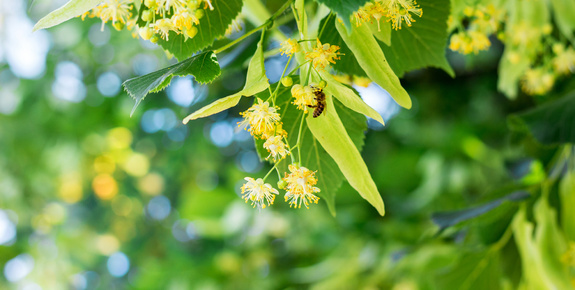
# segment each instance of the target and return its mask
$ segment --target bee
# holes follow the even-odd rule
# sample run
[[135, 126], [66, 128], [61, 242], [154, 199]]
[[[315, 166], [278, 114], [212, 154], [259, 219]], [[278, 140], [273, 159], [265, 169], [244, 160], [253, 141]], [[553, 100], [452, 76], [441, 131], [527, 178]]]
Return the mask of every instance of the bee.
[[325, 93], [324, 93], [322, 88], [313, 86], [311, 86], [312, 89], [315, 97], [316, 103], [316, 105], [312, 106], [307, 106], [315, 109], [313, 113], [313, 117], [316, 118], [320, 116], [324, 110], [326, 105], [326, 101], [325, 103], [326, 98]]

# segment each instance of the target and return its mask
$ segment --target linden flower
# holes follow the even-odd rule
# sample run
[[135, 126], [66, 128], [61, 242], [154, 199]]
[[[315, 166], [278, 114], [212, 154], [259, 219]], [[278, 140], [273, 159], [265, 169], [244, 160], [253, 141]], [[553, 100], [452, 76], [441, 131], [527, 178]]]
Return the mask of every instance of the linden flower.
[[299, 84], [295, 84], [297, 85], [292, 86], [291, 93], [294, 99], [293, 104], [297, 106], [299, 110], [305, 110], [306, 107], [310, 106], [314, 106], [316, 102], [315, 99], [312, 88], [309, 86], [303, 86]]
[[[263, 179], [259, 178], [256, 181], [255, 179], [248, 177], [243, 178], [247, 181], [241, 188], [242, 197], [246, 202], [251, 201], [251, 205], [255, 208], [256, 206], [261, 209], [266, 208], [266, 206], [272, 205], [275, 199], [275, 195], [280, 193], [269, 184], [264, 183]], [[267, 201], [267, 205], [265, 204]]]
[[[94, 8], [92, 14], [89, 14], [90, 17], [99, 17], [102, 21], [102, 31], [104, 28], [104, 24], [111, 20], [114, 25], [118, 22], [125, 24], [131, 16], [130, 10], [132, 7], [131, 3], [134, 1], [128, 0], [106, 0], [103, 4]], [[84, 14], [83, 18], [86, 16]]]
[[313, 194], [316, 192], [320, 192], [320, 189], [313, 186], [318, 182], [315, 177], [315, 173], [304, 167], [298, 167], [292, 164], [289, 165], [290, 174], [286, 174], [286, 176], [283, 180], [287, 182], [286, 190], [285, 201], [295, 208], [301, 208], [302, 202], [307, 209], [311, 202], [318, 204], [319, 197]]
[[553, 74], [540, 67], [541, 68], [528, 69], [525, 73], [522, 79], [522, 88], [527, 94], [534, 95], [542, 95], [550, 91], [554, 84], [555, 78]]
[[336, 51], [340, 49], [337, 45], [330, 45], [326, 43], [322, 45], [318, 38], [317, 40], [317, 45], [312, 52], [306, 53], [306, 58], [312, 60], [313, 66], [317, 69], [325, 69], [330, 63], [335, 65], [335, 60], [339, 60], [338, 55], [344, 55]]
[[169, 31], [173, 31], [177, 32], [177, 28], [175, 27], [170, 19], [158, 19], [154, 24], [150, 25], [154, 31], [155, 33], [160, 34], [161, 37], [167, 41], [168, 39], [169, 41]]
[[418, 17], [422, 17], [422, 10], [417, 4], [414, 0], [390, 0], [387, 4], [387, 13], [388, 21], [392, 21], [392, 27], [396, 30], [401, 29], [402, 22], [405, 21], [408, 26], [412, 26], [412, 22], [415, 22], [411, 14], [417, 15]]
[[284, 54], [288, 56], [292, 55], [294, 53], [299, 52], [300, 48], [298, 42], [291, 39], [287, 39], [287, 40], [281, 43], [281, 47], [280, 49], [281, 55], [285, 55]]
[[260, 136], [275, 131], [280, 120], [280, 114], [277, 112], [279, 108], [270, 106], [268, 102], [264, 102], [258, 98], [256, 103], [246, 111], [239, 114], [244, 117], [243, 121], [238, 123], [238, 127], [245, 127], [249, 124], [250, 125], [249, 132], [254, 136]]
[[271, 156], [275, 162], [281, 160], [286, 157], [285, 156], [289, 154], [289, 152], [286, 148], [286, 144], [282, 142], [282, 136], [274, 136], [267, 139], [263, 146], [271, 154], [265, 159], [268, 160]]

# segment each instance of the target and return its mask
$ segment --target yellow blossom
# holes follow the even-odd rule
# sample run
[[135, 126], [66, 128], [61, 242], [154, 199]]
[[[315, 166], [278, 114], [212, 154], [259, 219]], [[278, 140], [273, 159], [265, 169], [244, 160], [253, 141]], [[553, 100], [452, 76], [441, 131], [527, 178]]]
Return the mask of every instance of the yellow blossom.
[[556, 55], [553, 59], [552, 63], [554, 68], [558, 74], [567, 74], [575, 72], [575, 50], [571, 47], [565, 49], [563, 45], [559, 44], [553, 46], [553, 50]]
[[491, 44], [486, 34], [476, 31], [464, 31], [452, 35], [450, 42], [449, 48], [454, 51], [457, 51], [463, 54], [469, 54], [472, 52], [476, 55], [479, 51], [486, 50], [489, 48]]
[[151, 26], [153, 29], [155, 33], [160, 34], [161, 37], [166, 40], [169, 40], [169, 32], [172, 31], [177, 31], [177, 29], [170, 20], [171, 19], [159, 19], [152, 25]]
[[315, 173], [304, 167], [299, 167], [291, 163], [288, 167], [291, 174], [287, 174], [283, 180], [287, 182], [285, 200], [290, 203], [290, 207], [301, 208], [302, 202], [307, 209], [311, 202], [318, 204], [319, 197], [313, 194], [320, 191], [320, 189], [313, 186], [318, 182], [315, 177]]
[[554, 75], [543, 68], [536, 68], [528, 69], [525, 73], [521, 81], [523, 90], [528, 94], [533, 95], [542, 95], [550, 91], [554, 84], [555, 79]]
[[232, 20], [232, 22], [227, 28], [224, 34], [225, 36], [229, 36], [235, 32], [239, 32], [242, 31], [242, 25], [243, 21], [238, 16], [236, 19]]
[[90, 12], [83, 15], [82, 18], [83, 20], [86, 16], [93, 17], [99, 17], [102, 21], [102, 31], [104, 27], [104, 24], [111, 20], [113, 24], [119, 23], [126, 24], [131, 15], [130, 11], [132, 7], [133, 0], [105, 0], [102, 4], [96, 7]]
[[275, 195], [280, 193], [269, 184], [264, 183], [263, 179], [259, 178], [255, 180], [249, 177], [244, 178], [247, 182], [243, 185], [241, 189], [242, 197], [246, 202], [251, 201], [251, 205], [255, 208], [256, 206], [261, 209], [265, 208], [267, 201], [267, 206], [272, 205], [275, 199]]
[[263, 147], [271, 154], [266, 158], [267, 161], [270, 157], [276, 162], [285, 158], [285, 156], [289, 154], [289, 152], [286, 147], [286, 145], [282, 140], [282, 136], [273, 136], [269, 138], [268, 138], [264, 144], [263, 143]]
[[417, 15], [418, 17], [422, 17], [422, 10], [417, 4], [414, 0], [390, 0], [387, 4], [387, 13], [388, 21], [392, 21], [392, 27], [396, 30], [401, 29], [402, 22], [405, 21], [408, 26], [411, 26], [411, 22], [415, 22], [411, 14]]
[[354, 84], [361, 87], [366, 87], [366, 88], [370, 85], [372, 81], [369, 78], [365, 77], [358, 76], [354, 76], [353, 79], [353, 84]]
[[299, 52], [300, 48], [298, 42], [291, 39], [287, 39], [287, 40], [281, 43], [281, 47], [280, 49], [281, 55], [285, 55], [284, 54], [289, 56], [293, 54], [294, 53]]
[[309, 86], [303, 86], [299, 84], [297, 84], [292, 86], [291, 93], [294, 99], [293, 104], [297, 106], [299, 110], [305, 110], [306, 107], [313, 106], [315, 105], [315, 98], [313, 93], [313, 89]]
[[252, 135], [258, 137], [262, 135], [269, 134], [276, 131], [277, 126], [280, 120], [280, 116], [278, 112], [277, 112], [279, 108], [277, 107], [270, 106], [268, 102], [264, 102], [258, 98], [257, 100], [257, 104], [255, 104], [246, 111], [239, 114], [245, 117], [243, 121], [238, 123], [238, 127], [244, 127], [251, 126], [248, 130]]
[[335, 60], [340, 59], [338, 55], [343, 55], [340, 53], [338, 53], [339, 47], [335, 45], [330, 45], [326, 43], [322, 45], [318, 38], [317, 41], [317, 45], [312, 52], [306, 53], [306, 58], [311, 60], [315, 68], [319, 70], [325, 69], [330, 63], [335, 65]]

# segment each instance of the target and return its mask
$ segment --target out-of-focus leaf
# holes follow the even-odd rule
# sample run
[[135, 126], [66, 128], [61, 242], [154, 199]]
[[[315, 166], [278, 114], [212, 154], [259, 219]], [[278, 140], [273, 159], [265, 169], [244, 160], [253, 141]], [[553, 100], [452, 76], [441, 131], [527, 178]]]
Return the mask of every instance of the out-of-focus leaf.
[[343, 0], [345, 1], [337, 0], [315, 0], [318, 2], [325, 5], [333, 11], [337, 13], [340, 18], [344, 23], [346, 28], [350, 31], [352, 26], [350, 19], [354, 12], [355, 12], [369, 1], [365, 0]]
[[551, 2], [553, 9], [554, 20], [556, 21], [557, 25], [566, 38], [571, 38], [573, 35], [573, 30], [575, 30], [575, 17], [572, 16], [575, 10], [575, 1], [569, 0], [551, 0]]
[[213, 10], [205, 9], [205, 13], [204, 18], [200, 19], [200, 23], [197, 27], [199, 32], [192, 38], [186, 39], [183, 34], [178, 34], [172, 31], [169, 34], [168, 40], [160, 39], [158, 43], [161, 47], [173, 54], [179, 61], [187, 58], [210, 45], [219, 37], [223, 35], [228, 27], [237, 16], [241, 10], [243, 3], [241, 0], [226, 0], [224, 1], [212, 1]]
[[408, 94], [401, 85], [399, 79], [389, 65], [385, 56], [371, 32], [369, 28], [365, 25], [353, 28], [349, 35], [343, 26], [338, 22], [336, 22], [336, 27], [340, 35], [351, 50], [359, 63], [369, 78], [385, 89], [400, 106], [407, 108], [411, 108], [412, 103]]
[[448, 212], [434, 213], [431, 218], [434, 223], [439, 226], [441, 230], [459, 223], [482, 215], [496, 208], [506, 201], [513, 201], [515, 202], [524, 200], [530, 197], [529, 193], [522, 191], [518, 191], [510, 194], [506, 196], [492, 201], [483, 205], [476, 207], [458, 211]]
[[319, 27], [326, 27], [321, 35], [320, 40], [323, 43], [328, 43], [331, 45], [336, 45], [340, 47], [339, 52], [344, 54], [340, 56], [340, 60], [337, 60], [335, 64], [332, 64], [333, 69], [339, 72], [350, 75], [361, 76], [367, 76], [365, 72], [361, 67], [355, 57], [353, 52], [349, 48], [341, 37], [336, 29], [334, 29], [336, 20], [335, 17], [329, 15], [322, 20]]
[[572, 208], [575, 203], [575, 172], [570, 171], [566, 173], [561, 181], [559, 190], [560, 194], [561, 202], [561, 224], [567, 238], [572, 241], [575, 241], [575, 212]]
[[[331, 214], [335, 216], [336, 212], [335, 205], [335, 196], [337, 191], [345, 179], [337, 164], [324, 149], [306, 126], [303, 127], [301, 138], [301, 148], [305, 148], [301, 153], [301, 165], [311, 170], [316, 171], [316, 176], [318, 180], [317, 187], [322, 190], [318, 194], [327, 204]], [[347, 108], [337, 101], [327, 104], [326, 111], [330, 106], [333, 111], [337, 110], [346, 126], [345, 130], [353, 142], [355, 150], [362, 150], [364, 143], [364, 132], [367, 128], [367, 120], [363, 115], [358, 114]], [[290, 145], [293, 146], [297, 143], [300, 122], [303, 112], [291, 103], [292, 99], [290, 90], [286, 90], [279, 94], [276, 100], [276, 105], [280, 107], [280, 112], [282, 116], [283, 128], [288, 133], [287, 137]], [[261, 159], [267, 157], [269, 153], [262, 149], [263, 140], [256, 140], [256, 145]], [[278, 165], [279, 170], [285, 173], [288, 169], [288, 165], [291, 161], [289, 156]], [[325, 112], [316, 119], [323, 118]], [[293, 153], [297, 156], [297, 148]]]
[[365, 115], [379, 122], [383, 125], [385, 125], [383, 119], [380, 114], [368, 105], [351, 89], [335, 80], [330, 74], [325, 72], [320, 72], [321, 76], [327, 83], [326, 89], [324, 89], [327, 94], [332, 95], [340, 101], [345, 106], [357, 112]]
[[90, 10], [102, 2], [104, 0], [71, 0], [63, 6], [52, 12], [38, 21], [34, 26], [33, 31], [48, 28], [57, 25], [70, 19], [81, 15], [86, 12]]
[[499, 75], [498, 82], [498, 90], [505, 94], [509, 98], [513, 99], [517, 96], [518, 90], [518, 82], [530, 65], [530, 60], [526, 57], [520, 57], [519, 61], [515, 63], [511, 61], [512, 57], [510, 56], [513, 54], [517, 54], [518, 52], [511, 50], [508, 46], [505, 50], [501, 58], [500, 64], [498, 68]]
[[174, 76], [180, 76], [193, 75], [198, 83], [207, 83], [212, 81], [222, 73], [216, 55], [212, 51], [208, 51], [163, 69], [150, 73], [146, 75], [130, 79], [123, 83], [125, 89], [131, 97], [135, 99], [136, 103], [132, 111], [132, 114], [137, 107], [149, 92], [163, 90], [169, 83], [169, 79]]
[[526, 213], [526, 208], [522, 207], [513, 220], [512, 226], [516, 243], [521, 257], [523, 273], [523, 282], [527, 285], [528, 289], [572, 289], [567, 266], [559, 260], [567, 248], [565, 240], [558, 227], [556, 219], [556, 212], [552, 209], [547, 201], [547, 196], [543, 195], [534, 207], [535, 225], [527, 220]]
[[501, 272], [497, 253], [490, 253], [486, 250], [481, 252], [470, 252], [463, 254], [457, 262], [447, 271], [443, 269], [440, 274], [435, 277], [435, 282], [438, 289], [448, 289], [455, 288], [463, 290], [471, 289], [478, 290], [483, 289], [488, 290], [497, 289], [501, 289], [501, 285], [500, 280]]
[[385, 213], [383, 201], [362, 157], [346, 131], [347, 124], [344, 126], [334, 107], [334, 102], [332, 96], [327, 95], [326, 102], [326, 108], [321, 116], [317, 118], [313, 118], [310, 114], [306, 119], [308, 126], [314, 137], [334, 160], [349, 183], [360, 195], [376, 208], [380, 215], [384, 215]]
[[391, 31], [392, 46], [382, 45], [381, 46], [386, 56], [390, 66], [399, 77], [403, 76], [405, 72], [426, 67], [436, 67], [443, 70], [453, 77], [456, 75], [450, 66], [445, 56], [448, 33], [447, 30], [447, 20], [450, 13], [450, 0], [438, 0], [436, 1], [424, 1], [418, 2], [423, 11], [422, 17], [414, 17], [415, 21], [411, 27], [404, 26], [400, 29]]
[[220, 112], [230, 108], [238, 104], [242, 96], [252, 96], [268, 88], [269, 86], [269, 82], [265, 74], [263, 49], [262, 45], [263, 37], [258, 44], [256, 51], [249, 64], [246, 80], [244, 87], [241, 91], [227, 97], [218, 100], [200, 109], [186, 117], [183, 121], [185, 125], [191, 120], [206, 117]]
[[545, 145], [561, 144], [566, 143], [575, 143], [575, 91], [562, 98], [551, 102], [550, 102], [526, 112], [509, 116], [508, 123], [512, 130], [521, 131], [529, 131], [537, 141]]

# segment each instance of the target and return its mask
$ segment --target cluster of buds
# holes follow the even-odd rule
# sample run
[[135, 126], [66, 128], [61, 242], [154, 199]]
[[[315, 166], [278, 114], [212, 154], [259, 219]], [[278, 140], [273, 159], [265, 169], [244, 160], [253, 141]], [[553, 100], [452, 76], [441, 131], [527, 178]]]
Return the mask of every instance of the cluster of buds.
[[378, 25], [378, 30], [380, 30], [380, 22], [383, 17], [389, 22], [392, 22], [392, 27], [396, 30], [401, 29], [403, 21], [410, 27], [414, 21], [412, 14], [421, 17], [423, 12], [415, 0], [376, 0], [373, 2], [369, 2], [357, 11], [354, 14], [355, 22], [356, 26], [360, 26], [365, 22], [372, 22], [374, 19]]
[[137, 33], [142, 39], [151, 41], [155, 43], [160, 39], [169, 40], [170, 31], [183, 36], [187, 39], [195, 37], [198, 32], [198, 26], [205, 13], [205, 9], [214, 10], [211, 0], [144, 0], [142, 4], [142, 10], [139, 17], [134, 11], [134, 0], [106, 0], [102, 3], [81, 17], [100, 18], [103, 25], [111, 20], [114, 29], [121, 30], [125, 27], [130, 30], [137, 26]]

